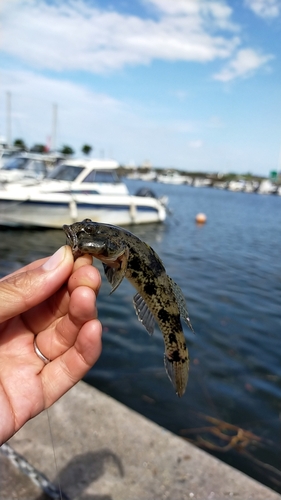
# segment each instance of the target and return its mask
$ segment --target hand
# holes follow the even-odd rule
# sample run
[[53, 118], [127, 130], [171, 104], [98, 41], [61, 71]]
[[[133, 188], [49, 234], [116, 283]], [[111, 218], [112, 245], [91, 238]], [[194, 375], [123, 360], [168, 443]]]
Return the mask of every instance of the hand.
[[[101, 352], [101, 325], [97, 318], [96, 298], [101, 282], [100, 274], [91, 264], [92, 260], [89, 255], [82, 256], [74, 262], [70, 246], [63, 246], [49, 259], [41, 259], [0, 280], [0, 422], [0, 445], [8, 439], [28, 420], [50, 406], [82, 378], [97, 360]], [[35, 335], [38, 348], [50, 361], [47, 365], [39, 358], [34, 349]]]

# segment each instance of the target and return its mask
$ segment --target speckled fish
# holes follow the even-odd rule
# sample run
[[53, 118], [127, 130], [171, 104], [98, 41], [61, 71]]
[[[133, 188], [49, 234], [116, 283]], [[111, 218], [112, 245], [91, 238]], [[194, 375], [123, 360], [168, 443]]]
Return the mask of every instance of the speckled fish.
[[103, 264], [105, 274], [112, 287], [111, 293], [115, 291], [125, 276], [137, 291], [133, 299], [134, 306], [139, 319], [151, 336], [153, 332], [155, 319], [164, 337], [165, 349], [164, 362], [166, 370], [178, 396], [182, 396], [184, 394], [188, 378], [189, 358], [180, 317], [182, 317], [193, 332], [184, 297], [180, 288], [167, 274], [160, 258], [150, 246], [130, 232], [122, 228], [107, 224], [97, 223], [85, 218], [82, 222], [77, 222], [70, 225], [64, 225], [63, 229], [67, 236], [67, 242], [71, 247], [75, 258], [83, 254], [89, 254], [100, 260]]

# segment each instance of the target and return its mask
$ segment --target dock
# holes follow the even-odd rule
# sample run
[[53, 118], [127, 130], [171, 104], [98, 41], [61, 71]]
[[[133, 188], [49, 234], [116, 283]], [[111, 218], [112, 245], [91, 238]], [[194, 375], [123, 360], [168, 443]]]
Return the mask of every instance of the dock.
[[[58, 480], [63, 491], [73, 500], [223, 500], [227, 499], [244, 500], [281, 500], [281, 495], [268, 488], [182, 439], [85, 383], [81, 381], [47, 411], [27, 423], [9, 442], [12, 447], [52, 481], [57, 484]], [[47, 498], [37, 486], [11, 463], [4, 455], [0, 454], [0, 500], [42, 500]]]

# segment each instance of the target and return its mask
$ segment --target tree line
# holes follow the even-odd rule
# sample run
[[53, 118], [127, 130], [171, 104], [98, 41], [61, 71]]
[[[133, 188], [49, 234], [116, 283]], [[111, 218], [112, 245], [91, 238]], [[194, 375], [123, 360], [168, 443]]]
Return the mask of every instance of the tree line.
[[[30, 148], [27, 147], [25, 143], [22, 139], [15, 139], [13, 145], [15, 147], [23, 151], [28, 151], [38, 153], [44, 153], [48, 152], [48, 149], [45, 145], [41, 144], [36, 144]], [[71, 146], [67, 145], [64, 145], [57, 151], [65, 155], [72, 155], [76, 152], [75, 151]], [[93, 151], [93, 147], [89, 144], [85, 144], [81, 147], [81, 151], [83, 154], [88, 156]]]

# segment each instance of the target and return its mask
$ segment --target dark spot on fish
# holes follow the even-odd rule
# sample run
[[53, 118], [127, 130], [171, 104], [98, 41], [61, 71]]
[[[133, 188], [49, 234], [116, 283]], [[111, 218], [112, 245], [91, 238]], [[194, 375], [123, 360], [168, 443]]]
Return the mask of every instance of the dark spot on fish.
[[157, 255], [151, 247], [150, 250], [148, 257], [150, 267], [156, 275], [157, 276], [161, 275], [164, 271], [165, 273], [165, 269], [162, 263]]
[[174, 362], [181, 362], [182, 360], [182, 358], [181, 358], [178, 350], [175, 350], [174, 352], [170, 354], [169, 352], [169, 359]]
[[158, 314], [158, 318], [163, 321], [166, 322], [170, 321], [170, 316], [169, 312], [168, 312], [164, 309], [163, 308], [159, 310]]
[[155, 283], [148, 281], [150, 282], [145, 283], [144, 288], [145, 293], [149, 295], [155, 295], [157, 291], [157, 287]]
[[138, 277], [138, 273], [135, 271], [131, 271], [131, 277], [135, 279]]
[[140, 270], [141, 268], [141, 260], [139, 256], [134, 252], [133, 253], [131, 248], [129, 259], [128, 262], [128, 268], [135, 270], [134, 269]]
[[177, 339], [175, 334], [174, 333], [170, 333], [169, 336], [169, 341], [172, 345], [172, 343], [177, 343]]

